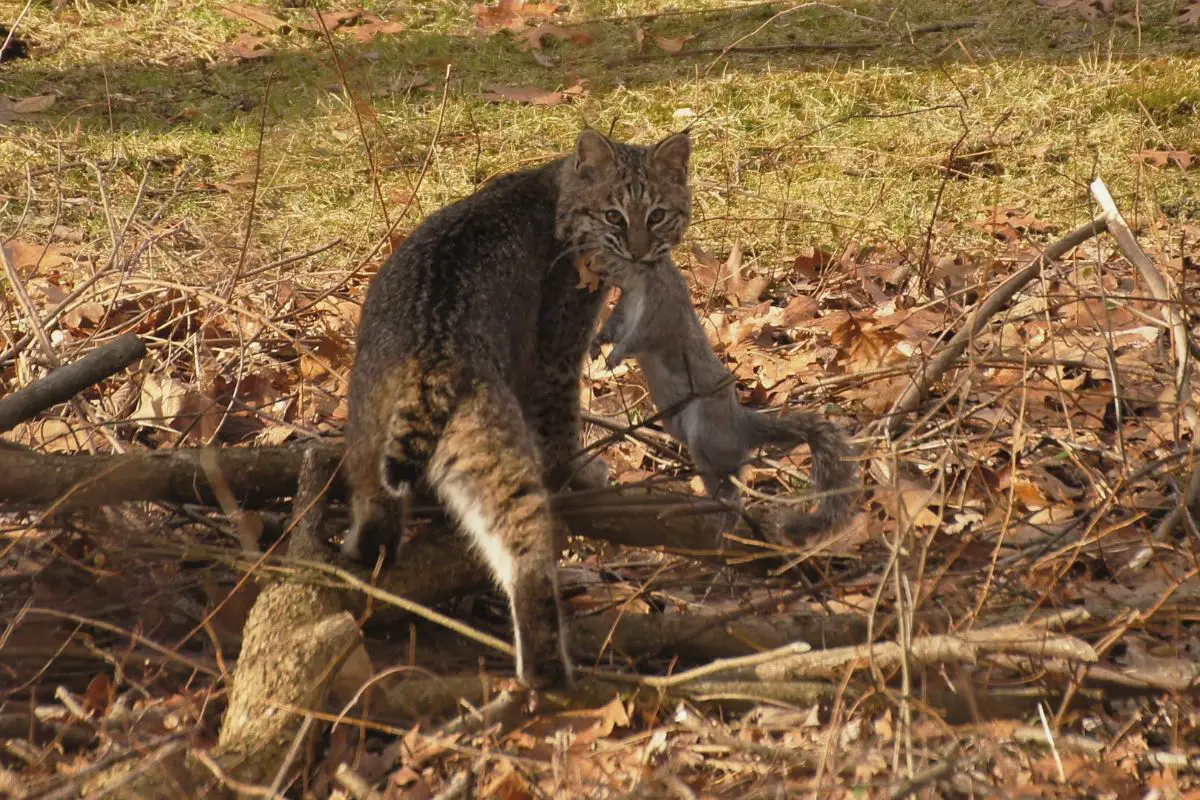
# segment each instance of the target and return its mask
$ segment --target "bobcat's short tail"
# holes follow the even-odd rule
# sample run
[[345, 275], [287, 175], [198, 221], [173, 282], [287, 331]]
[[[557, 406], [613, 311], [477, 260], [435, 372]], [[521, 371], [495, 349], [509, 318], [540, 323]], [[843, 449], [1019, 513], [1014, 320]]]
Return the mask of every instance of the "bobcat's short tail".
[[347, 437], [346, 470], [352, 477], [352, 520], [342, 548], [346, 556], [372, 564], [382, 546], [390, 562], [403, 530], [403, 512], [416, 485], [422, 480], [442, 434], [461, 395], [462, 371], [449, 365], [423, 363], [413, 357], [394, 367], [371, 388], [370, 396], [364, 399], [360, 418], [353, 421], [354, 434]]
[[839, 426], [812, 412], [794, 412], [782, 418], [755, 412], [747, 417], [758, 444], [788, 449], [804, 442], [811, 450], [813, 489], [822, 495], [814, 511], [801, 513], [789, 509], [773, 518], [773, 526], [793, 542], [812, 534], [828, 531], [836, 527], [846, 519], [857, 497], [855, 487], [857, 476], [853, 463], [847, 459], [854, 454], [854, 447]]
[[452, 368], [440, 369], [422, 369], [411, 362], [413, 373], [396, 380], [389, 398], [391, 402], [384, 424], [385, 431], [379, 465], [379, 479], [385, 491], [393, 496], [407, 497], [422, 478], [446, 425], [463, 393], [459, 371]]

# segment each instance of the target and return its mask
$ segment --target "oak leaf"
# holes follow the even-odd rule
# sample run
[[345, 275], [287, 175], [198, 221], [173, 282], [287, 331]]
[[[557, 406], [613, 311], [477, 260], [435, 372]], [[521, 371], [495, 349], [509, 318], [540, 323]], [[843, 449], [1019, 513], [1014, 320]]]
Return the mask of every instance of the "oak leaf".
[[248, 33], [243, 33], [232, 42], [225, 46], [224, 51], [227, 55], [243, 60], [251, 60], [270, 57], [275, 54], [275, 50], [268, 47], [264, 38], [256, 34]]
[[659, 48], [671, 55], [676, 55], [680, 53], [687, 42], [695, 38], [695, 34], [690, 34], [677, 37], [671, 37], [653, 36], [654, 40]]
[[3, 248], [9, 261], [16, 271], [25, 278], [38, 273], [43, 273], [74, 263], [72, 256], [61, 246], [53, 245], [37, 245], [14, 239], [3, 242]]
[[367, 43], [373, 40], [378, 35], [399, 33], [406, 29], [405, 24], [397, 21], [389, 21], [375, 15], [364, 12], [362, 23], [345, 29], [353, 38], [362, 43]]
[[526, 18], [545, 18], [554, 14], [558, 7], [556, 3], [526, 3], [522, 0], [501, 0], [495, 7], [477, 3], [473, 8], [477, 27], [484, 31], [493, 31], [503, 29], [518, 32], [524, 29]]
[[511, 87], [493, 84], [487, 86], [482, 98], [489, 102], [514, 102], [537, 106], [553, 107], [561, 104], [567, 100], [567, 94], [562, 92], [550, 91], [529, 85], [518, 87]]
[[552, 24], [546, 23], [520, 33], [517, 37], [519, 45], [522, 49], [531, 50], [538, 50], [542, 49], [544, 39], [548, 37], [569, 42], [577, 46], [586, 46], [592, 44], [593, 40], [591, 36], [584, 31]]
[[575, 264], [579, 277], [579, 281], [575, 288], [587, 288], [589, 292], [595, 292], [600, 288], [601, 282], [601, 277], [590, 269], [591, 255], [583, 255], [576, 259]]
[[1189, 169], [1193, 161], [1193, 156], [1189, 151], [1172, 150], [1168, 151], [1162, 150], [1144, 150], [1136, 154], [1135, 159], [1159, 168], [1172, 164], [1182, 170]]
[[242, 3], [225, 3], [218, 7], [222, 16], [230, 19], [248, 21], [258, 25], [272, 32], [277, 32], [288, 29], [288, 23], [273, 14], [268, 9], [258, 6]]
[[362, 16], [363, 10], [335, 11], [318, 11], [310, 8], [311, 19], [297, 23], [296, 27], [300, 29], [319, 33], [323, 31], [322, 24], [326, 30], [333, 31], [358, 21]]

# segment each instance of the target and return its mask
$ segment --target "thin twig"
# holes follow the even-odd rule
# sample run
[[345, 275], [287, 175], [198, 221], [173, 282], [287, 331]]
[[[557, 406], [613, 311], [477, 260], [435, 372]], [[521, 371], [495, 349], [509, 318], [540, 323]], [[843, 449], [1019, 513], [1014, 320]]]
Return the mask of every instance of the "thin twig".
[[842, 14], [856, 20], [864, 20], [879, 25], [886, 24], [882, 21], [859, 13], [853, 10], [822, 2], [810, 2], [793, 5], [776, 13], [753, 30], [738, 38], [721, 50], [719, 55], [705, 70], [705, 75], [728, 53], [737, 49], [741, 43], [755, 36], [776, 20], [793, 12], [818, 8]]
[[227, 302], [231, 299], [237, 285], [241, 279], [249, 249], [259, 194], [264, 141], [271, 88], [276, 73], [273, 69], [267, 76], [264, 88], [257, 143], [255, 151], [254, 172], [244, 234], [237, 265], [225, 288], [223, 296]]
[[1107, 230], [1114, 236], [1122, 253], [1138, 270], [1154, 297], [1162, 305], [1164, 317], [1172, 332], [1172, 343], [1176, 361], [1176, 381], [1177, 399], [1181, 406], [1191, 399], [1188, 387], [1191, 362], [1188, 345], [1189, 335], [1185, 324], [1176, 306], [1175, 298], [1165, 278], [1152, 259], [1142, 250], [1102, 179], [1096, 178], [1090, 185], [1090, 191], [1103, 211], [1107, 222]]
[[675, 687], [717, 674], [738, 670], [752, 668], [775, 661], [811, 651], [813, 647], [805, 642], [793, 642], [781, 647], [758, 653], [743, 656], [720, 659], [696, 668], [664, 677], [648, 677], [643, 679], [645, 685], [658, 689], [665, 689]]

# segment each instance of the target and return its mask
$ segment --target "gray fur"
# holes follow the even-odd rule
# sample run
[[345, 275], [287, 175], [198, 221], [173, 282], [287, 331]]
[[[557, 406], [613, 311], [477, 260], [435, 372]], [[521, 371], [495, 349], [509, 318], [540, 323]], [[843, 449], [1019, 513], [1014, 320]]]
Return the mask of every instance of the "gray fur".
[[669, 256], [651, 264], [604, 258], [593, 269], [620, 288], [622, 293], [614, 312], [594, 340], [594, 357], [601, 343], [615, 343], [607, 358], [610, 367], [635, 356], [668, 432], [688, 447], [709, 496], [740, 506], [740, 494], [732, 479], [760, 446], [769, 445], [787, 450], [806, 442], [812, 451], [812, 473], [814, 488], [826, 493], [812, 513], [786, 515], [772, 522], [780, 530], [767, 532], [775, 539], [781, 533], [791, 541], [812, 533], [830, 530], [846, 517], [853, 499], [854, 468], [845, 459], [853, 450], [839, 427], [812, 412], [794, 412], [784, 417], [767, 416], [740, 405], [732, 376], [714, 353], [691, 301], [686, 280]]

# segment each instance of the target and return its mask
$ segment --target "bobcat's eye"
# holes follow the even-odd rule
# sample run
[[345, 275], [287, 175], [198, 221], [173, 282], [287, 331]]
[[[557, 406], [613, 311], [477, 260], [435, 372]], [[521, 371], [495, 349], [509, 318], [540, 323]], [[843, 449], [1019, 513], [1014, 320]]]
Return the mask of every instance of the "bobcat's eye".
[[656, 225], [663, 221], [665, 217], [665, 211], [660, 208], [656, 208], [651, 211], [647, 218], [647, 222], [651, 225]]
[[608, 223], [615, 226], [620, 226], [624, 224], [624, 218], [621, 213], [615, 210], [608, 210], [605, 214], [605, 218]]

